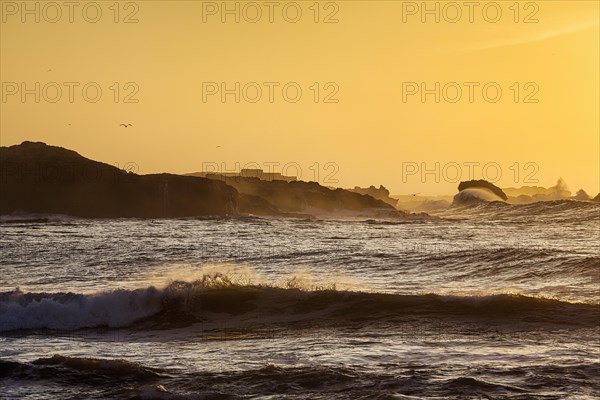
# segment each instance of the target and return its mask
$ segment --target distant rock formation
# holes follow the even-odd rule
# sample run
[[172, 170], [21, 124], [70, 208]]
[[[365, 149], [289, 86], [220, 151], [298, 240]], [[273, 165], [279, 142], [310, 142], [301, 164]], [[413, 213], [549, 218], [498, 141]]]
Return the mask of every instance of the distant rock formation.
[[560, 177], [557, 181], [556, 185], [548, 188], [537, 186], [524, 186], [520, 188], [504, 188], [503, 190], [509, 197], [508, 201], [513, 204], [524, 204], [541, 201], [549, 201], [566, 199], [571, 198], [571, 194], [565, 181]]
[[600, 193], [599, 193], [591, 200], [594, 202], [600, 202]]
[[391, 205], [367, 195], [356, 193], [343, 189], [331, 189], [323, 186], [316, 182], [292, 181], [288, 182], [280, 180], [267, 181], [256, 178], [234, 176], [236, 177], [215, 174], [207, 176], [211, 179], [221, 180], [232, 186], [240, 193], [239, 212], [257, 215], [315, 216], [320, 217], [355, 217], [384, 218], [425, 217], [405, 213], [397, 210]]
[[124, 171], [113, 166], [88, 159], [73, 151], [39, 142], [23, 142], [22, 144], [8, 147], [0, 147], [0, 179], [2, 190], [0, 198], [0, 214], [25, 213], [61, 214], [83, 217], [104, 218], [132, 217], [143, 218], [178, 217], [216, 215], [225, 215], [235, 213], [237, 209], [238, 192], [222, 182], [201, 178], [166, 174], [140, 175]]
[[547, 195], [551, 193], [551, 190], [547, 188], [539, 186], [523, 186], [519, 188], [511, 187], [506, 188], [502, 188], [503, 192], [510, 198], [513, 197], [517, 198], [520, 196], [524, 196], [523, 199], [527, 198], [531, 198], [536, 195]]
[[591, 199], [591, 197], [582, 189], [580, 189], [576, 194], [574, 197], [575, 200], [582, 201], [587, 201]]
[[503, 192], [504, 191], [492, 183], [485, 180], [472, 180], [460, 182], [458, 189], [460, 193], [466, 189], [474, 188], [485, 189], [490, 191], [496, 195], [496, 196], [505, 201], [508, 200], [508, 196]]
[[381, 184], [378, 189], [372, 185], [367, 188], [361, 188], [357, 186], [353, 189], [347, 189], [348, 191], [364, 195], [368, 195], [376, 199], [383, 201], [388, 204], [395, 207], [397, 203], [397, 200], [390, 197], [390, 192]]
[[256, 168], [245, 168], [238, 172], [198, 172], [186, 174], [183, 176], [196, 176], [210, 178], [215, 178], [217, 179], [221, 176], [227, 177], [256, 178], [267, 181], [281, 180], [286, 181], [296, 181], [298, 177], [294, 176], [285, 176], [280, 173], [276, 172], [266, 172], [261, 169]]

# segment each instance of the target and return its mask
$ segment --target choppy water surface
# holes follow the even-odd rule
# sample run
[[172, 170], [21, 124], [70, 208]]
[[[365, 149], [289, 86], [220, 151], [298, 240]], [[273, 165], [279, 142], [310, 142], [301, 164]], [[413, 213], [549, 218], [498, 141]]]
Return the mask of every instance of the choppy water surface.
[[600, 208], [598, 204], [562, 201], [519, 206], [493, 204], [472, 208], [454, 208], [432, 221], [325, 221], [254, 218], [158, 220], [84, 220], [53, 216], [48, 223], [0, 223], [0, 398], [255, 398], [326, 399], [339, 398], [590, 399], [600, 397], [599, 327], [600, 315]]

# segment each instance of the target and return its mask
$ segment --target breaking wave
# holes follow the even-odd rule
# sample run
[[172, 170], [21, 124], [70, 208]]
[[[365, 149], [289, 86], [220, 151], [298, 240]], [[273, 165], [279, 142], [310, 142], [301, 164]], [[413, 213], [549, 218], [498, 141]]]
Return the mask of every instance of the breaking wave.
[[17, 289], [11, 292], [0, 293], [0, 331], [6, 331], [24, 329], [51, 329], [64, 330], [103, 326], [112, 327], [119, 327], [129, 325], [135, 321], [158, 313], [161, 309], [161, 303], [164, 293], [152, 286], [146, 289], [132, 290], [117, 290], [87, 295], [72, 293], [25, 293]]
[[458, 204], [454, 204], [448, 209], [440, 213], [441, 216], [447, 215], [455, 217], [466, 216], [473, 216], [486, 218], [490, 217], [502, 219], [509, 221], [520, 221], [523, 219], [531, 221], [545, 220], [550, 219], [554, 222], [559, 222], [576, 223], [600, 220], [600, 203], [588, 201], [566, 200], [540, 201], [527, 204], [511, 204], [501, 201], [482, 201], [465, 202]]
[[234, 283], [225, 275], [216, 273], [191, 282], [176, 281], [161, 289], [153, 287], [133, 290], [117, 290], [91, 294], [61, 293], [25, 293], [19, 290], [0, 293], [0, 332], [37, 329], [66, 330], [100, 327], [118, 328], [143, 323], [143, 327], [152, 327], [154, 323], [164, 327], [201, 322], [231, 321], [237, 318], [254, 323], [276, 323], [300, 321], [334, 321], [339, 324], [363, 321], [406, 322], [406, 318], [426, 320], [431, 319], [447, 321], [473, 319], [550, 324], [595, 326], [600, 316], [600, 308], [595, 304], [573, 303], [551, 299], [511, 294], [499, 294], [483, 296], [452, 296], [432, 294], [408, 295], [335, 290], [335, 285], [302, 290], [297, 280], [292, 279], [283, 287]]

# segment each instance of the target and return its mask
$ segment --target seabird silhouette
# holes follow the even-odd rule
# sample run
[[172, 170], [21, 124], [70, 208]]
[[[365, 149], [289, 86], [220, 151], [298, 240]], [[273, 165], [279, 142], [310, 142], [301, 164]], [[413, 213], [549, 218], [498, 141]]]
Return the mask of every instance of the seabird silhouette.
[[132, 126], [132, 124], [123, 124], [123, 123], [118, 126], [122, 126], [126, 128], [130, 126]]

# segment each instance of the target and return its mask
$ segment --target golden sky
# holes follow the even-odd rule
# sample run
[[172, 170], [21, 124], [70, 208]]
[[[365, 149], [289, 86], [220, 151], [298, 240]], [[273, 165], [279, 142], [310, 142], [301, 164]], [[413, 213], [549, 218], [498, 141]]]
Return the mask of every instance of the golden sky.
[[[594, 196], [600, 190], [599, 161], [599, 1], [475, 2], [473, 8], [454, 2], [417, 1], [253, 2], [152, 1], [122, 2], [76, 2], [71, 10], [61, 2], [16, 2], [3, 0], [0, 39], [0, 72], [2, 84], [0, 143], [4, 146], [31, 140], [72, 148], [87, 157], [112, 164], [136, 163], [140, 173], [166, 172], [186, 173], [219, 166], [228, 170], [246, 166], [260, 166], [295, 174], [300, 166], [303, 180], [317, 180], [326, 185], [347, 187], [383, 184], [395, 194], [418, 192], [425, 194], [455, 193], [458, 180], [498, 177], [499, 186], [552, 185], [562, 176], [573, 191], [583, 188]], [[234, 91], [239, 81], [239, 104], [232, 93], [221, 98], [221, 84]], [[224, 9], [234, 10], [238, 6], [239, 22]], [[102, 89], [102, 97], [93, 103], [96, 88]], [[303, 93], [294, 103], [298, 86]], [[436, 81], [440, 100], [436, 103]], [[421, 89], [430, 90], [423, 99]], [[119, 123], [134, 124], [125, 129]]]

